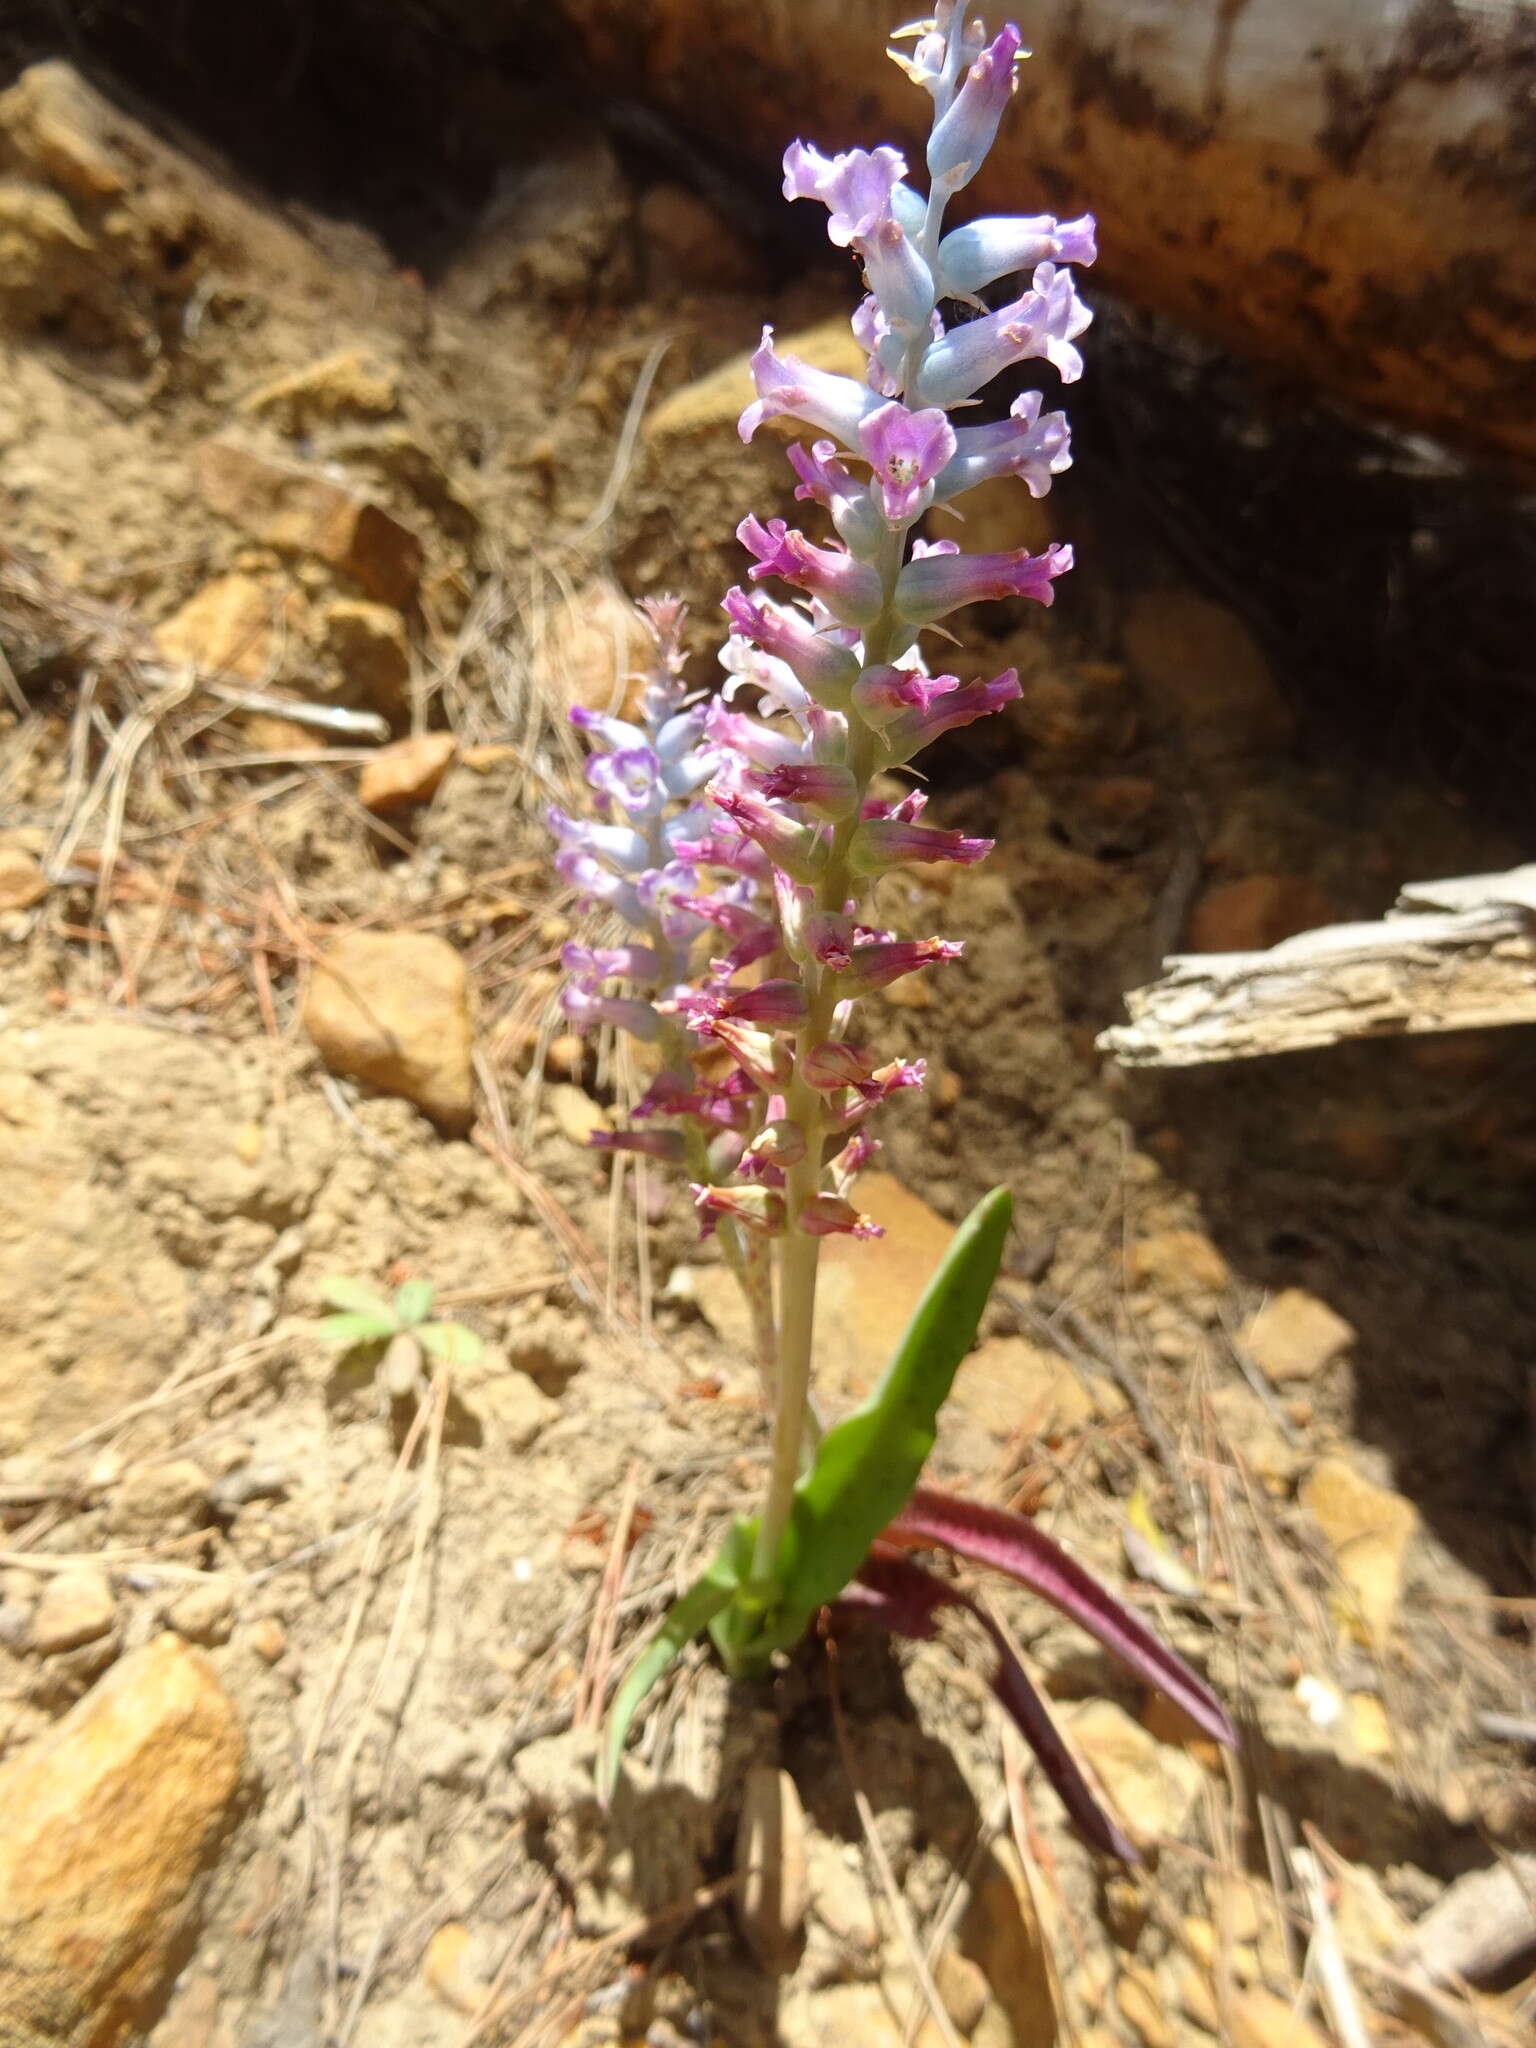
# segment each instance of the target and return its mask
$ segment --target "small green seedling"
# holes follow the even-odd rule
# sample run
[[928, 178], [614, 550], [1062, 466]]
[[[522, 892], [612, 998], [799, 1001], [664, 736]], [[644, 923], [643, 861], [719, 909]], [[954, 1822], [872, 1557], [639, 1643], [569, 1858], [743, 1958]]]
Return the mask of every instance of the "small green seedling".
[[379, 1351], [378, 1382], [391, 1400], [406, 1400], [421, 1388], [427, 1358], [449, 1366], [474, 1364], [482, 1350], [481, 1340], [472, 1330], [454, 1321], [428, 1320], [435, 1290], [426, 1280], [410, 1279], [398, 1286], [391, 1301], [366, 1282], [343, 1277], [326, 1281], [321, 1289], [325, 1300], [336, 1312], [322, 1319], [318, 1333], [344, 1350]]

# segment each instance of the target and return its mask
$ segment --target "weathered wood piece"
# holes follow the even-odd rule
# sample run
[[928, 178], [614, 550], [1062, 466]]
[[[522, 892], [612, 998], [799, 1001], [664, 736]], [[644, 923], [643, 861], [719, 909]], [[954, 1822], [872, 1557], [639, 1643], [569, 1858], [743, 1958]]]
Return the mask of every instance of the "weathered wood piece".
[[1170, 1067], [1231, 1060], [1326, 1045], [1353, 1038], [1480, 1028], [1536, 1021], [1536, 863], [1506, 873], [1410, 884], [1382, 921], [1321, 927], [1259, 952], [1175, 956], [1165, 961], [1161, 980], [1126, 994], [1129, 1022], [1100, 1034], [1097, 1045], [1125, 1065]]
[[[1422, 428], [1470, 448], [1536, 465], [1536, 260], [1533, 92], [1536, 87], [1536, 19], [1529, 0], [1014, 0], [995, 0], [985, 18], [1017, 20], [1035, 56], [1022, 68], [1018, 104], [958, 216], [995, 211], [1098, 214], [1101, 258], [1094, 275], [1135, 302], [1365, 411]], [[923, 98], [879, 54], [886, 28], [905, 11], [888, 0], [563, 0], [598, 64], [626, 96], [669, 110], [683, 129], [767, 165], [799, 134], [827, 149], [897, 140], [919, 161]]]

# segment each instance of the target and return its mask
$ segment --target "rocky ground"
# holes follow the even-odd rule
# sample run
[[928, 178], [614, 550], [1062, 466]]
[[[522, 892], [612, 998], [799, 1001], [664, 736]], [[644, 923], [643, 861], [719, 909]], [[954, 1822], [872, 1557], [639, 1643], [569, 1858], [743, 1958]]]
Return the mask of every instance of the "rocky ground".
[[[593, 1729], [632, 1644], [760, 1473], [765, 1440], [728, 1285], [665, 1190], [580, 1150], [635, 1079], [565, 1034], [551, 1008], [557, 949], [573, 928], [537, 817], [574, 771], [566, 708], [620, 699], [635, 648], [623, 594], [681, 588], [705, 678], [740, 510], [788, 510], [780, 454], [735, 442], [744, 349], [764, 319], [833, 351], [849, 278], [778, 269], [697, 193], [570, 124], [423, 280], [361, 227], [277, 206], [52, 65], [0, 96], [0, 1275], [0, 2042], [7, 2048], [410, 2048], [617, 2043], [1280, 2044], [1521, 2039], [1532, 2009], [1516, 1960], [1533, 1830], [1528, 1364], [1536, 1337], [1530, 1034], [1368, 1045], [1227, 1073], [1127, 1078], [1092, 1043], [1165, 950], [1243, 948], [1387, 904], [1404, 879], [1506, 866], [1524, 852], [1472, 787], [1333, 715], [1135, 499], [1109, 445], [1050, 505], [1085, 565], [1051, 616], [986, 607], [965, 662], [1020, 667], [1024, 702], [938, 763], [935, 806], [1000, 840], [986, 871], [892, 878], [891, 917], [967, 939], [952, 979], [885, 1004], [889, 1043], [932, 1062], [865, 1200], [891, 1234], [831, 1260], [820, 1362], [832, 1402], [863, 1390], [964, 1207], [1003, 1180], [1021, 1215], [1010, 1271], [946, 1425], [940, 1460], [955, 1485], [1032, 1511], [1206, 1670], [1242, 1724], [1242, 1754], [1223, 1759], [1022, 1596], [997, 1606], [1146, 1861], [1129, 1873], [1090, 1856], [991, 1712], [975, 1644], [817, 1646], [757, 1692], [693, 1657], [655, 1705], [612, 1813], [592, 1798]], [[332, 1281], [420, 1282], [482, 1342], [475, 1360], [391, 1385], [317, 1330]], [[1006, 496], [975, 515], [993, 545], [1037, 541], [1041, 509]]]

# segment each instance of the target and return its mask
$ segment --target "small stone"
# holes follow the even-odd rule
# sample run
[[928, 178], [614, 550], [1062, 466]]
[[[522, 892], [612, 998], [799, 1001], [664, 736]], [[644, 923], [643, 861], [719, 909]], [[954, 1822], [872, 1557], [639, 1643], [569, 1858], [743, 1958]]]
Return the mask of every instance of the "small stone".
[[1012, 1842], [1004, 1837], [994, 1842], [973, 1882], [971, 1899], [958, 1928], [959, 1946], [980, 1968], [1016, 2042], [1049, 2044], [1057, 2038], [1058, 2016], [1049, 1941], [1036, 1909], [1034, 1898]]
[[1187, 1826], [1203, 1781], [1199, 1764], [1182, 1749], [1161, 1743], [1114, 1702], [1095, 1700], [1069, 1710], [1063, 1718], [1074, 1743], [1134, 1840], [1150, 1847], [1160, 1836], [1180, 1836]]
[[1140, 593], [1130, 606], [1123, 635], [1126, 658], [1141, 680], [1179, 721], [1187, 747], [1196, 758], [1210, 762], [1254, 752], [1269, 752], [1289, 745], [1294, 735], [1294, 715], [1275, 685], [1268, 660], [1241, 617], [1229, 609], [1184, 589]]
[[327, 606], [323, 615], [323, 630], [328, 650], [340, 667], [348, 685], [370, 705], [393, 722], [403, 721], [409, 711], [410, 655], [406, 626], [401, 613], [390, 605], [355, 599], [337, 599]]
[[59, 318], [90, 286], [98, 257], [95, 244], [61, 194], [11, 179], [0, 180], [0, 318], [19, 327]]
[[370, 598], [398, 607], [411, 602], [420, 579], [424, 551], [419, 538], [376, 501], [324, 470], [274, 459], [232, 436], [219, 436], [200, 445], [196, 461], [198, 486], [209, 507], [273, 548], [313, 555], [354, 577]]
[[1391, 1727], [1383, 1702], [1373, 1693], [1353, 1693], [1348, 1698], [1350, 1730], [1356, 1747], [1362, 1756], [1375, 1760], [1385, 1760], [1393, 1754], [1394, 1745]]
[[1333, 898], [1308, 878], [1270, 874], [1256, 874], [1215, 885], [1200, 896], [1193, 908], [1180, 950], [1192, 953], [1220, 953], [1264, 950], [1300, 932], [1339, 921], [1339, 909]]
[[258, 681], [271, 680], [279, 665], [284, 643], [303, 626], [303, 599], [279, 577], [232, 573], [208, 581], [155, 630], [156, 643], [165, 662], [203, 672]]
[[[730, 359], [709, 373], [669, 395], [648, 417], [645, 435], [653, 441], [678, 436], [688, 437], [734, 429], [741, 413], [756, 395], [748, 351]], [[856, 379], [862, 385], [868, 372], [868, 355], [854, 338], [846, 318], [836, 315], [810, 329], [775, 338], [775, 348], [780, 357], [795, 355], [812, 367]], [[782, 416], [765, 424], [791, 437], [804, 431], [801, 425]]]
[[1301, 1499], [1316, 1520], [1331, 1551], [1347, 1596], [1341, 1603], [1341, 1621], [1362, 1643], [1378, 1647], [1384, 1643], [1393, 1625], [1401, 1593], [1406, 1551], [1419, 1525], [1416, 1510], [1404, 1497], [1367, 1479], [1343, 1459], [1335, 1456], [1320, 1461], [1302, 1486]]
[[638, 610], [611, 581], [597, 577], [554, 610], [536, 644], [533, 659], [534, 685], [563, 711], [575, 708], [632, 719], [638, 714], [646, 674], [655, 658], [655, 644]]
[[68, 1651], [106, 1636], [114, 1626], [115, 1602], [107, 1575], [92, 1566], [63, 1571], [49, 1580], [33, 1612], [30, 1635], [31, 1648], [45, 1656]]
[[811, 1911], [845, 1952], [853, 1968], [879, 1951], [881, 1930], [860, 1859], [841, 1844], [814, 1833], [808, 1842], [808, 1877]]
[[1122, 2015], [1146, 2048], [1176, 2048], [1176, 2033], [1168, 2019], [1156, 1977], [1151, 1971], [1129, 1965], [1121, 1972], [1116, 1987], [1116, 2002]]
[[273, 416], [289, 432], [304, 432], [313, 424], [347, 417], [382, 418], [397, 410], [399, 389], [393, 372], [359, 349], [346, 349], [265, 383], [242, 399], [238, 411], [252, 417]]
[[559, 1403], [540, 1389], [526, 1372], [519, 1370], [499, 1346], [485, 1346], [474, 1363], [454, 1367], [453, 1392], [468, 1413], [514, 1452], [529, 1449], [546, 1427], [560, 1415]]
[[1002, 1436], [1021, 1430], [1040, 1437], [1056, 1436], [1092, 1423], [1096, 1413], [1095, 1398], [1068, 1360], [1020, 1335], [988, 1338], [961, 1364], [951, 1399], [986, 1421], [993, 1433]]
[[429, 1941], [422, 1965], [423, 1976], [430, 1989], [446, 2004], [459, 2011], [471, 2014], [484, 1999], [486, 1986], [468, 1972], [466, 1965], [472, 1941], [471, 1930], [461, 1923], [451, 1922], [437, 1929]]
[[804, 1814], [790, 1774], [772, 1765], [755, 1765], [747, 1772], [736, 1836], [735, 1869], [739, 1882], [733, 1899], [737, 1920], [744, 1939], [764, 1970], [775, 1976], [789, 1968], [804, 1922], [809, 1895]]
[[457, 741], [451, 733], [430, 732], [413, 735], [381, 748], [363, 765], [359, 786], [359, 797], [368, 810], [381, 814], [412, 808], [428, 801], [436, 792], [457, 752]]
[[1273, 1497], [1288, 1495], [1302, 1468], [1302, 1456], [1286, 1437], [1267, 1407], [1245, 1383], [1215, 1388], [1210, 1402], [1220, 1435], [1230, 1447], [1233, 1454], [1254, 1473]]
[[1356, 1334], [1352, 1326], [1317, 1297], [1300, 1288], [1286, 1288], [1269, 1300], [1245, 1326], [1241, 1339], [1252, 1359], [1270, 1379], [1281, 1382], [1311, 1379], [1338, 1359], [1354, 1343]]
[[276, 1665], [286, 1653], [288, 1641], [285, 1629], [277, 1617], [264, 1617], [253, 1624], [246, 1638], [255, 1654], [269, 1665]]
[[68, 62], [53, 60], [32, 64], [0, 99], [0, 129], [9, 145], [47, 180], [77, 202], [100, 202], [118, 197], [125, 189], [125, 177], [112, 159], [106, 104], [89, 91]]
[[1239, 1992], [1229, 2003], [1226, 2016], [1229, 2038], [1234, 2048], [1329, 2048], [1326, 2039], [1306, 2020], [1296, 2014], [1292, 2003], [1257, 1985]]
[[27, 910], [47, 893], [48, 885], [37, 859], [17, 846], [0, 847], [0, 912], [14, 913]]
[[202, 1467], [189, 1459], [177, 1459], [163, 1464], [131, 1467], [114, 1492], [107, 1509], [107, 1527], [112, 1533], [136, 1540], [150, 1540], [191, 1529], [206, 1519], [210, 1481]]
[[876, 1384], [930, 1277], [944, 1258], [955, 1228], [889, 1174], [873, 1172], [860, 1176], [855, 1194], [858, 1208], [886, 1230], [882, 1238], [859, 1242], [846, 1235], [823, 1239], [817, 1299], [816, 1381], [841, 1400], [859, 1400]]
[[201, 1880], [233, 1817], [245, 1746], [235, 1710], [201, 1655], [168, 1633], [129, 1655], [58, 1723], [0, 1768], [0, 1944], [0, 2009], [20, 2042], [42, 2041], [110, 2048], [145, 2028], [193, 1946], [199, 1915]]
[[935, 1986], [954, 2026], [963, 2035], [972, 2035], [981, 2022], [990, 1998], [990, 1986], [980, 1966], [947, 1943], [932, 1966]]
[[1224, 1257], [1208, 1237], [1193, 1229], [1179, 1228], [1158, 1231], [1132, 1243], [1128, 1260], [1133, 1284], [1153, 1289], [1175, 1300], [1199, 1299], [1223, 1293], [1231, 1283], [1231, 1271]]
[[234, 1612], [233, 1589], [223, 1580], [210, 1580], [190, 1587], [173, 1602], [166, 1615], [167, 1624], [186, 1640], [213, 1647], [227, 1642], [232, 1631]]
[[1221, 2032], [1219, 2010], [1211, 1979], [1207, 1971], [1186, 1958], [1177, 1974], [1179, 2001], [1184, 2011], [1197, 2025], [1218, 2036]]
[[336, 940], [313, 969], [303, 1013], [305, 1026], [329, 1069], [382, 1092], [412, 1101], [446, 1132], [461, 1133], [473, 1118], [472, 1029], [468, 978], [462, 959], [445, 940], [428, 933], [353, 932]]
[[607, 1110], [589, 1097], [581, 1088], [569, 1083], [557, 1083], [545, 1090], [545, 1099], [566, 1139], [575, 1146], [585, 1147], [592, 1133], [612, 1130], [612, 1120]]
[[545, 1055], [546, 1071], [555, 1075], [571, 1077], [581, 1072], [585, 1063], [587, 1048], [585, 1040], [577, 1033], [560, 1033], [550, 1042]]

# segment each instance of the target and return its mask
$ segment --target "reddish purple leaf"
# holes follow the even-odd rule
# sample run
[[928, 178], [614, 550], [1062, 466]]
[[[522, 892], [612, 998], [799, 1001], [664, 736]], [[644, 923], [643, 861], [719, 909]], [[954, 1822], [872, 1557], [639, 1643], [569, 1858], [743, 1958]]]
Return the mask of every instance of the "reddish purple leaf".
[[905, 1556], [877, 1544], [854, 1582], [844, 1590], [833, 1611], [867, 1619], [893, 1633], [924, 1640], [937, 1634], [937, 1612], [947, 1606], [962, 1606], [982, 1624], [997, 1651], [997, 1666], [990, 1681], [995, 1694], [1030, 1745], [1076, 1827], [1092, 1845], [1129, 1863], [1140, 1862], [1138, 1851], [1099, 1803], [1007, 1642], [992, 1620], [959, 1588], [941, 1580]]
[[1024, 1517], [924, 1487], [917, 1487], [887, 1533], [903, 1543], [918, 1542], [941, 1547], [965, 1559], [1001, 1571], [1066, 1614], [1143, 1681], [1166, 1694], [1208, 1737], [1234, 1748], [1237, 1736], [1227, 1713], [1205, 1682], [1087, 1572]]

